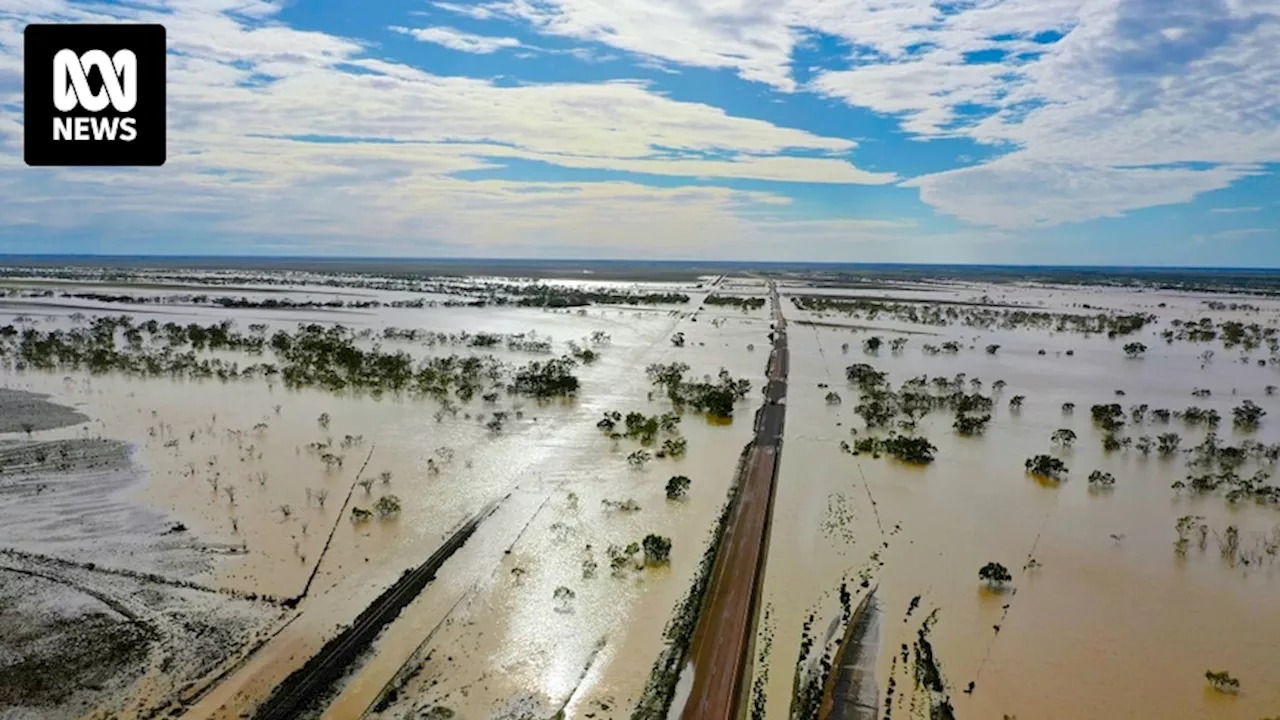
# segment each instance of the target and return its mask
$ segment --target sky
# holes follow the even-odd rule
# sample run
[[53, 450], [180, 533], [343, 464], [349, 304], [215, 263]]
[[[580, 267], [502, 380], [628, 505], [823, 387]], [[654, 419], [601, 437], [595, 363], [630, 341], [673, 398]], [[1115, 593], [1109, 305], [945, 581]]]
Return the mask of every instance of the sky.
[[[1279, 267], [1280, 253], [1280, 0], [291, 0], [130, 0], [123, 2], [0, 0], [0, 253], [204, 254], [647, 259]], [[168, 37], [168, 159], [160, 168], [29, 168], [22, 161], [22, 31], [29, 22], [160, 22]]]

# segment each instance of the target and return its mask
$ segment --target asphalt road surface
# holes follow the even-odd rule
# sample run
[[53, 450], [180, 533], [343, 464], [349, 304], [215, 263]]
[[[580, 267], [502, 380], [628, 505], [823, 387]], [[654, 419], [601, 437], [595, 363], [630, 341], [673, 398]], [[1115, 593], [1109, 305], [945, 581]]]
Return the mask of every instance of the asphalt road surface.
[[785, 325], [775, 284], [769, 283], [773, 308], [775, 339], [769, 362], [765, 404], [756, 415], [756, 433], [745, 474], [716, 559], [692, 647], [693, 684], [681, 716], [683, 720], [735, 720], [744, 711], [760, 583], [762, 581], [785, 416], [786, 377], [789, 364]]

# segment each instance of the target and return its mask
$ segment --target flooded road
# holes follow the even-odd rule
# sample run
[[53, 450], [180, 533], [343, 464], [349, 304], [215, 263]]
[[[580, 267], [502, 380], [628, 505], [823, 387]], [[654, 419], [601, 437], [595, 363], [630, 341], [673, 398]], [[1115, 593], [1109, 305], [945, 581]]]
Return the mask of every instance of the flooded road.
[[740, 483], [719, 548], [693, 640], [689, 661], [692, 680], [680, 716], [686, 720], [739, 718], [747, 701], [751, 649], [759, 611], [760, 584], [767, 554], [785, 421], [788, 357], [786, 324], [775, 287], [770, 284], [770, 301], [775, 338], [769, 360], [764, 404], [756, 414], [756, 434], [748, 452], [744, 475], [734, 480]]
[[[272, 638], [186, 713], [190, 717], [234, 718], [253, 707], [409, 568], [417, 566], [486, 504], [511, 493], [338, 684], [325, 718], [392, 717], [449, 708], [460, 718], [628, 718], [665, 643], [664, 628], [693, 577], [751, 428], [767, 354], [769, 313], [703, 305], [700, 312], [596, 307], [584, 312], [513, 308], [387, 308], [367, 312], [235, 311], [237, 323], [292, 328], [299, 322], [538, 334], [563, 345], [598, 330], [612, 336], [597, 362], [580, 370], [582, 388], [574, 402], [474, 401], [453, 417], [432, 400], [299, 390], [262, 380], [223, 382], [5, 372], [4, 387], [45, 393], [89, 419], [77, 427], [35, 431], [38, 439], [101, 437], [128, 442], [137, 477], [93, 494], [59, 496], [57, 507], [74, 509], [55, 544], [24, 531], [45, 522], [36, 498], [2, 544], [31, 552], [66, 553], [89, 546], [94, 505], [138, 510], [135, 535], [114, 535], [105, 565], [168, 572], [220, 589], [294, 597], [315, 571], [313, 588], [297, 613], [272, 618]], [[1280, 571], [1273, 562], [1231, 563], [1218, 548], [1234, 525], [1242, 547], [1263, 549], [1280, 526], [1276, 508], [1171, 491], [1170, 484], [1187, 477], [1186, 458], [1104, 451], [1088, 407], [1096, 403], [1218, 410], [1222, 442], [1280, 442], [1280, 402], [1264, 388], [1280, 384], [1277, 366], [1246, 363], [1218, 343], [1165, 343], [1158, 335], [1174, 318], [1237, 317], [1273, 326], [1280, 313], [1264, 300], [1258, 313], [1206, 312], [1200, 295], [976, 285], [927, 295], [1092, 312], [1099, 307], [1156, 312], [1162, 321], [1130, 337], [918, 325], [795, 310], [784, 288], [790, 360], [787, 417], [760, 607], [767, 611], [746, 684], [761, 679], [763, 717], [790, 720], [796, 685], [841, 638], [841, 583], [857, 601], [874, 585], [882, 617], [874, 676], [881, 692], [911, 685], [910, 669], [895, 660], [931, 611], [938, 615], [930, 638], [959, 717], [1257, 719], [1280, 711], [1280, 627], [1266, 620], [1275, 613]], [[937, 445], [936, 462], [920, 468], [839, 449], [865, 432], [844, 369], [861, 361], [885, 371], [895, 386], [919, 374], [1005, 382], [985, 436], [956, 436], [947, 413], [928, 414], [917, 430]], [[638, 443], [611, 440], [595, 426], [606, 411], [662, 413], [671, 407], [644, 374], [649, 364], [688, 362], [692, 378], [726, 369], [754, 386], [728, 426], [688, 413], [679, 424], [688, 455], [632, 467], [626, 459]], [[653, 533], [672, 539], [670, 565], [612, 571], [609, 552]], [[144, 319], [214, 322], [229, 310], [149, 306], [122, 309]], [[1024, 472], [1024, 460], [1044, 452], [1063, 459], [1071, 471], [1061, 484], [1039, 483]], [[349, 491], [360, 509], [394, 493], [403, 505], [397, 516], [353, 523], [341, 503]], [[1126, 429], [1130, 436], [1180, 432], [1184, 449], [1202, 441], [1205, 429], [1145, 420]], [[1178, 557], [1175, 524], [1183, 516], [1203, 517], [1207, 542]], [[1230, 411], [1247, 397], [1269, 412], [1256, 433], [1234, 432]], [[182, 544], [182, 564], [136, 549], [143, 535]], [[1007, 589], [989, 590], [977, 577], [987, 562], [1002, 562], [1014, 576]], [[1205, 670], [1227, 670], [1241, 682], [1236, 695], [1208, 689]], [[68, 324], [69, 309], [25, 308], [39, 328]], [[868, 354], [861, 343], [876, 335], [908, 338], [902, 351]], [[674, 474], [692, 479], [686, 497], [669, 501], [663, 488]], [[329, 467], [307, 446], [328, 442], [345, 460]], [[1049, 437], [1063, 427], [1080, 436], [1072, 448], [1056, 448]], [[1094, 488], [1085, 480], [1094, 469], [1114, 474], [1114, 488]], [[1137, 339], [1151, 348], [1141, 359], [1127, 359], [1120, 347]], [[495, 409], [514, 417], [500, 433], [484, 427]], [[921, 348], [953, 340], [962, 347], [957, 354], [928, 354]], [[499, 347], [493, 353], [512, 363], [536, 357]], [[734, 280], [744, 294], [765, 295], [759, 281]], [[404, 345], [418, 355], [472, 351]], [[366, 456], [371, 487], [353, 485]], [[897, 692], [894, 713], [908, 713], [909, 693]], [[1013, 395], [1027, 396], [1017, 412], [1007, 404]], [[161, 536], [175, 522], [185, 531]]]

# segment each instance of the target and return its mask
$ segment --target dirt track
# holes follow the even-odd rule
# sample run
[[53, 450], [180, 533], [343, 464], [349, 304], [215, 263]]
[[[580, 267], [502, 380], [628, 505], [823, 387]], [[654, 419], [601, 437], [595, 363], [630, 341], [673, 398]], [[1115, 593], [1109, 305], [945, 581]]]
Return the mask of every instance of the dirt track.
[[769, 284], [775, 319], [774, 348], [769, 361], [766, 403], [757, 415], [755, 439], [743, 484], [725, 532], [722, 549], [716, 559], [708, 592], [694, 637], [692, 652], [693, 684], [681, 716], [684, 720], [733, 720], [744, 705], [746, 668], [754, 629], [760, 580], [763, 575], [785, 416], [786, 377], [789, 364], [785, 325], [775, 285]]

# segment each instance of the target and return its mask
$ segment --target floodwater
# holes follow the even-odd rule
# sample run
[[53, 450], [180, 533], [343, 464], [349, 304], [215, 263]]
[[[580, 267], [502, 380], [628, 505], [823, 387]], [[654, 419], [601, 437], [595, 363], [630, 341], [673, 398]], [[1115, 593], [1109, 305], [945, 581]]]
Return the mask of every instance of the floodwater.
[[[378, 640], [373, 653], [343, 684], [326, 718], [360, 718], [389, 686], [399, 693], [381, 717], [441, 705], [463, 717], [627, 717], [661, 649], [663, 628], [692, 578], [760, 399], [753, 391], [727, 427], [685, 416], [689, 455], [633, 470], [624, 459], [635, 443], [608, 441], [594, 425], [605, 410], [663, 412], [666, 404], [648, 400], [647, 364], [682, 360], [698, 375], [724, 368], [761, 386], [767, 352], [768, 312], [703, 307], [696, 320], [663, 308], [548, 312], [514, 308], [437, 308], [328, 312], [110, 305], [99, 312], [148, 319], [294, 326], [297, 322], [537, 334], [565, 343], [601, 330], [613, 336], [598, 362], [579, 371], [584, 386], [574, 403], [515, 403], [525, 415], [495, 437], [482, 422], [491, 411], [478, 400], [437, 422], [435, 402], [287, 390], [260, 380], [226, 383], [24, 374], [4, 376], [6, 386], [45, 392], [89, 415], [92, 433], [131, 442], [147, 477], [130, 496], [184, 523], [217, 563], [202, 583], [288, 597], [301, 591], [332, 528], [333, 542], [295, 619], [187, 716], [232, 718], [260, 699], [407, 569], [425, 560], [457, 526], [494, 499], [507, 499]], [[1218, 408], [1230, 438], [1230, 408], [1247, 397], [1271, 411], [1255, 438], [1280, 441], [1280, 403], [1262, 393], [1280, 371], [1238, 363], [1227, 351], [1202, 370], [1199, 345], [1161, 342], [1153, 330], [1115, 341], [1076, 335], [908, 326], [884, 318], [872, 323], [800, 312], [784, 297], [792, 359], [787, 427], [763, 598], [772, 626], [767, 718], [788, 718], [802, 623], [811, 611], [820, 646], [835, 613], [842, 578], [858, 596], [859, 571], [878, 584], [883, 621], [877, 674], [883, 699], [894, 656], [933, 608], [940, 614], [931, 638], [960, 717], [1083, 718], [1250, 718], [1280, 712], [1280, 625], [1273, 623], [1280, 568], [1230, 566], [1219, 558], [1214, 541], [1179, 560], [1172, 551], [1177, 517], [1201, 514], [1212, 529], [1237, 524], [1245, 540], [1280, 523], [1276, 509], [1176, 497], [1168, 485], [1185, 476], [1181, 460], [1144, 459], [1134, 449], [1104, 456], [1087, 410], [1093, 402]], [[1008, 382], [985, 437], [966, 439], [951, 433], [949, 413], [927, 417], [920, 428], [938, 447], [937, 461], [923, 470], [838, 450], [860, 421], [843, 368], [858, 361], [886, 369], [895, 385], [922, 373]], [[1203, 313], [1202, 296], [1065, 288], [960, 285], [920, 296], [1058, 307], [1136, 308], [1184, 319]], [[671, 566], [611, 574], [606, 547], [639, 541], [650, 531], [673, 539]], [[1073, 450], [1058, 452], [1072, 469], [1067, 483], [1047, 488], [1024, 475], [1023, 459], [1050, 450], [1049, 435], [1064, 426], [1081, 435]], [[353, 525], [340, 508], [366, 458], [365, 478], [391, 472], [391, 481], [353, 490], [352, 505], [367, 507], [389, 492], [403, 501], [399, 517]], [[901, 355], [864, 356], [860, 331], [797, 324], [806, 319], [916, 331]], [[976, 570], [990, 560], [1014, 571], [1013, 593], [982, 591]], [[329, 470], [306, 445], [362, 435], [345, 450], [343, 466]], [[1235, 697], [1206, 690], [1204, 670], [1229, 670], [1242, 684]], [[77, 309], [34, 303], [5, 311], [37, 316], [46, 328]], [[693, 478], [687, 499], [670, 503], [662, 490], [673, 473]], [[918, 346], [955, 338], [967, 348], [957, 356], [926, 356]], [[1114, 473], [1115, 489], [1091, 492], [1084, 479], [1093, 468]], [[1145, 435], [1178, 429], [1187, 448], [1202, 437], [1176, 421], [1168, 428], [1147, 422]], [[1151, 348], [1144, 360], [1125, 360], [1119, 346], [1138, 338]], [[763, 284], [738, 279], [723, 287], [763, 297]], [[1276, 304], [1247, 300], [1265, 308], [1249, 321], [1274, 322]], [[634, 513], [610, 510], [601, 502], [631, 500], [641, 507]], [[827, 406], [823, 382], [845, 397], [842, 406]], [[1028, 396], [1017, 416], [1005, 404], [1014, 393]], [[518, 363], [536, 357], [495, 350], [504, 359]], [[1191, 398], [1193, 387], [1210, 387], [1213, 398]], [[904, 623], [909, 602], [919, 594], [921, 607]], [[686, 333], [686, 348], [668, 342], [675, 331]], [[1060, 413], [1066, 400], [1078, 405], [1073, 417]], [[1042, 566], [1023, 572], [1029, 554]]]
[[[1044, 718], [1257, 718], [1280, 710], [1280, 626], [1270, 621], [1280, 589], [1280, 566], [1234, 567], [1222, 560], [1212, 534], [1204, 553], [1193, 546], [1184, 560], [1176, 557], [1174, 523], [1182, 515], [1201, 515], [1213, 530], [1238, 524], [1242, 538], [1255, 538], [1280, 526], [1280, 511], [1248, 503], [1230, 508], [1222, 497], [1176, 497], [1169, 484], [1186, 476], [1183, 458], [1164, 460], [1132, 450], [1105, 455], [1087, 409], [1094, 403], [1148, 404], [1153, 408], [1212, 407], [1225, 417], [1219, 432], [1228, 443], [1242, 440], [1230, 428], [1230, 408], [1249, 397], [1272, 414], [1252, 437], [1265, 442], [1280, 440], [1280, 404], [1263, 392], [1280, 377], [1276, 368], [1242, 364], [1218, 346], [1218, 358], [1202, 369], [1199, 343], [1164, 344], [1156, 335], [1163, 325], [1123, 339], [1025, 331], [990, 332], [958, 327], [929, 328], [938, 338], [912, 336], [902, 354], [864, 355], [860, 341], [872, 333], [795, 324], [812, 318], [788, 305], [792, 359], [788, 422], [764, 597], [777, 618], [767, 695], [768, 718], [788, 718], [803, 619], [815, 611], [818, 646], [839, 607], [837, 591], [843, 577], [858, 598], [859, 570], [878, 583], [884, 620], [877, 673], [883, 693], [903, 642], [910, 646], [923, 618], [936, 607], [940, 616], [931, 638], [959, 717]], [[844, 366], [864, 361], [888, 372], [895, 386], [917, 374], [980, 377], [986, 389], [998, 378], [1008, 382], [985, 437], [964, 439], [951, 432], [949, 412], [927, 417], [919, 430], [938, 446], [935, 462], [923, 469], [841, 452], [837, 444], [862, 422], [853, 412], [858, 392], [843, 382]], [[1058, 308], [1075, 304], [1148, 310], [1184, 318], [1204, 314], [1197, 298], [1064, 290], [1012, 293], [1001, 287], [1002, 293], [1033, 305], [1052, 295]], [[1074, 449], [1056, 452], [1070, 467], [1069, 481], [1049, 488], [1024, 474], [1024, 458], [1052, 451], [1049, 434], [1064, 426], [1080, 434]], [[1004, 563], [1014, 575], [1013, 592], [995, 593], [982, 589], [976, 571], [989, 560]], [[1241, 691], [1232, 697], [1207, 689], [1205, 670], [1227, 670], [1241, 681]], [[1149, 421], [1130, 435], [1180, 431], [1186, 448], [1204, 437], [1175, 420], [1167, 427]], [[959, 339], [966, 347], [958, 356], [924, 355], [918, 345]], [[1110, 472], [1118, 479], [1113, 491], [1091, 491], [1085, 479], [1094, 468]], [[1139, 339], [1152, 348], [1142, 360], [1126, 360], [1120, 346]], [[843, 405], [827, 407], [819, 381], [842, 389]], [[1021, 413], [1011, 413], [1006, 400], [1017, 393], [1028, 396]], [[911, 687], [911, 675], [898, 665], [897, 688]], [[1247, 320], [1273, 324], [1274, 308]], [[1211, 388], [1212, 398], [1192, 398], [1196, 387]], [[921, 605], [909, 620], [906, 611], [917, 594]], [[1061, 404], [1075, 402], [1075, 415], [1062, 416]], [[831, 313], [820, 321], [858, 323]], [[1002, 345], [996, 356], [983, 352], [988, 342]], [[1022, 570], [1032, 556], [1041, 567]]]
[[[746, 351], [747, 344], [767, 345], [764, 314], [708, 307], [696, 321], [667, 309], [548, 312], [532, 309], [437, 308], [332, 314], [317, 311], [248, 311], [113, 305], [110, 313], [183, 322], [235, 317], [242, 328], [253, 321], [286, 328], [298, 322], [336, 321], [356, 327], [414, 327], [445, 332], [535, 332], [556, 341], [557, 351], [599, 329], [612, 335], [599, 361], [579, 372], [584, 387], [573, 403], [500, 400], [496, 408], [473, 402], [456, 418], [436, 419], [436, 402], [390, 397], [335, 396], [322, 391], [291, 391], [264, 381], [179, 383], [105, 376], [74, 380], [36, 372], [6, 377], [8, 386], [45, 392], [92, 417], [91, 432], [132, 442], [148, 478], [131, 496], [166, 511], [218, 559], [216, 572], [197, 580], [217, 586], [289, 598], [302, 590], [331, 530], [334, 538], [296, 619], [191, 711], [190, 717], [236, 717], [302, 662], [403, 572], [426, 559], [456, 527], [488, 503], [510, 495], [425, 591], [383, 634], [372, 657], [346, 683], [327, 717], [359, 717], [408, 661], [431, 655], [421, 672], [408, 677], [406, 688], [443, 670], [446, 678], [417, 700], [442, 703], [465, 713], [500, 714], [517, 693], [529, 707], [606, 707], [625, 712], [646, 681], [671, 610], [688, 586], [748, 435], [756, 395], [743, 402], [740, 421], [724, 426], [686, 415], [680, 429], [689, 442], [689, 455], [631, 470], [624, 457], [639, 445], [625, 439], [615, 446], [594, 425], [606, 410], [664, 412], [664, 402], [648, 400], [647, 364], [684, 360], [696, 376], [728, 369], [759, 384], [766, 353]], [[638, 542], [651, 531], [673, 539], [672, 565], [610, 576], [606, 547]], [[353, 490], [352, 505], [369, 508], [377, 497], [392, 492], [403, 501], [400, 516], [356, 525], [338, 513], [366, 458], [365, 478], [391, 472], [391, 481]], [[343, 450], [343, 466], [329, 470], [306, 445], [329, 438], [338, 447], [346, 436], [363, 436]], [[663, 487], [673, 473], [693, 478], [687, 499], [668, 502]], [[488, 414], [498, 408], [523, 412], [496, 436], [483, 426]], [[66, 311], [44, 307], [25, 310], [45, 327], [66, 322]], [[639, 512], [609, 511], [603, 500], [638, 502]], [[567, 609], [553, 595], [561, 585], [577, 594]], [[523, 362], [537, 357], [494, 348], [505, 361]], [[668, 339], [677, 328], [687, 335], [687, 347], [675, 349]], [[583, 560], [599, 564], [595, 579], [583, 578]], [[321, 412], [331, 416], [327, 429], [317, 424]], [[447, 617], [452, 627], [432, 632]], [[433, 352], [469, 352], [445, 346]]]

